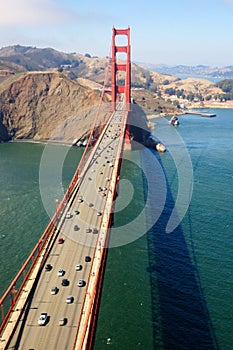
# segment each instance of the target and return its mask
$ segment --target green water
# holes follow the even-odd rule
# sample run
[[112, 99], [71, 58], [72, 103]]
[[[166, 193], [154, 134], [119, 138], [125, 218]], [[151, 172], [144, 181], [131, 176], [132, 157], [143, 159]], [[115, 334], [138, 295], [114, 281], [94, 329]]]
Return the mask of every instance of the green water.
[[[0, 144], [0, 193], [1, 197], [0, 206], [0, 217], [1, 219], [0, 228], [0, 290], [2, 295], [21, 266], [26, 259], [49, 222], [49, 217], [43, 206], [40, 195], [39, 180], [39, 168], [42, 154], [45, 147], [44, 145], [32, 143], [10, 143], [6, 144]], [[64, 166], [63, 176], [64, 188], [68, 184], [75, 170], [81, 156], [81, 150], [77, 150], [71, 149], [68, 154]], [[54, 146], [59, 153], [59, 148], [64, 146]], [[52, 199], [51, 205], [55, 208], [55, 204]]]

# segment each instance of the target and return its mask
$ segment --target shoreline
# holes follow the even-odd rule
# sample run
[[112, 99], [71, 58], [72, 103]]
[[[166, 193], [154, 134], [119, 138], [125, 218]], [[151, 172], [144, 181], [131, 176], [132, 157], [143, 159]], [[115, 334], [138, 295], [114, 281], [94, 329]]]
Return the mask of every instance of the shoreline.
[[[15, 143], [19, 142], [34, 143], [43, 144], [60, 145], [69, 147], [73, 147], [74, 145], [70, 142], [52, 140], [40, 139], [41, 140], [35, 139], [28, 139], [24, 138], [26, 139], [17, 139], [6, 141], [0, 141], [0, 145], [2, 143]], [[146, 115], [146, 118], [149, 125], [148, 126], [150, 130], [154, 129], [156, 125], [156, 123], [150, 122], [151, 120], [161, 118], [168, 117], [175, 115], [180, 116], [184, 115], [189, 114], [188, 110], [182, 110], [171, 113], [159, 113]], [[213, 105], [214, 104], [210, 104], [202, 106], [194, 105], [190, 106], [190, 108], [202, 110], [205, 109], [233, 109], [233, 101], [230, 102], [232, 103], [227, 104], [226, 102]], [[197, 111], [195, 114], [200, 114], [200, 116], [205, 113], [199, 112]], [[211, 116], [213, 115], [209, 116], [207, 112], [205, 117], [213, 117]], [[190, 110], [190, 114], [193, 114], [191, 111]]]
[[[19, 142], [28, 143], [41, 144], [48, 145], [46, 144], [58, 145], [67, 146], [71, 146], [73, 147], [72, 143], [65, 142], [61, 141], [57, 141], [43, 140], [25, 139], [17, 139], [15, 140], [11, 140], [4, 142], [0, 142], [1, 143], [21, 143]], [[80, 148], [82, 148], [81, 146]]]

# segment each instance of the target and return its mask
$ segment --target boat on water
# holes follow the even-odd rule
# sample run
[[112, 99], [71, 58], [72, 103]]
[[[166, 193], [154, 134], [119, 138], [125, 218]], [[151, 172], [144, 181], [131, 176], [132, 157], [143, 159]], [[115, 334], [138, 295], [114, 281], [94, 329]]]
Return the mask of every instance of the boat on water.
[[144, 142], [144, 144], [146, 147], [155, 149], [157, 151], [162, 153], [166, 152], [166, 148], [165, 145], [164, 145], [156, 140], [151, 136]]
[[161, 143], [156, 143], [155, 148], [158, 152], [162, 153], [166, 152], [166, 147]]
[[179, 121], [177, 116], [173, 115], [175, 116], [172, 116], [169, 122], [169, 124], [173, 125], [174, 126], [178, 126], [179, 125]]

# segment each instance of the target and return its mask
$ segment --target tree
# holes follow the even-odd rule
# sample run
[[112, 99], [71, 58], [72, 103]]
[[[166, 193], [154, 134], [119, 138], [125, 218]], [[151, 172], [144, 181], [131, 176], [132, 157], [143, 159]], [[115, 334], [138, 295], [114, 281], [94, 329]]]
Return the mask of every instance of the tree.
[[173, 100], [173, 105], [177, 107], [178, 108], [180, 108], [179, 102], [175, 100], [174, 102]]
[[224, 79], [224, 80], [217, 82], [215, 85], [221, 89], [222, 89], [222, 91], [227, 93], [232, 92], [233, 92], [233, 79]]
[[174, 95], [176, 94], [176, 90], [173, 88], [168, 88], [166, 89], [165, 90], [165, 94], [168, 94], [169, 96]]
[[193, 101], [195, 96], [191, 91], [187, 96], [187, 98], [189, 101]]

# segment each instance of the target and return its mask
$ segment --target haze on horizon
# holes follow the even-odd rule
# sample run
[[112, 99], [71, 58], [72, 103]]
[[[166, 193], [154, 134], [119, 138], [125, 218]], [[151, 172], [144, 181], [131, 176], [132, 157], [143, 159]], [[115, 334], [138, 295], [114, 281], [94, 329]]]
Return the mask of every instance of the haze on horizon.
[[233, 47], [232, 43], [233, 31], [233, 0], [197, 0], [193, 1], [183, 0], [147, 0], [144, 4], [139, 0], [120, 0], [110, 3], [106, 0], [99, 1], [89, 0], [80, 2], [76, 0], [10, 0], [6, 1], [0, 0], [0, 47], [18, 44], [27, 46], [50, 47], [65, 52], [75, 52], [83, 54], [88, 53], [95, 56], [104, 57], [110, 54], [111, 35], [112, 27], [123, 28], [130, 26], [131, 32], [132, 61], [157, 64], [178, 65], [197, 65], [222, 66], [233, 65]]

